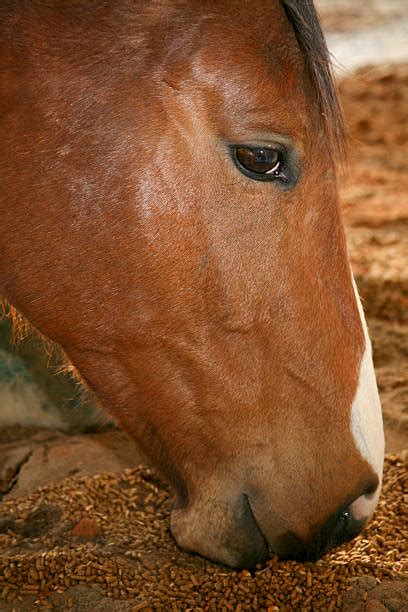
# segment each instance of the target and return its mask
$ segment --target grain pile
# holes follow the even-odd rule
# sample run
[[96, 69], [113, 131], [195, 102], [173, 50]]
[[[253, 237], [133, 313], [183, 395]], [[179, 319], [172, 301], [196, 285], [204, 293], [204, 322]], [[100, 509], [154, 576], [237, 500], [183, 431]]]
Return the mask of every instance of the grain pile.
[[[171, 501], [167, 491], [150, 470], [142, 467], [115, 475], [104, 474], [92, 477], [68, 478], [57, 485], [41, 488], [29, 496], [3, 502], [0, 515], [0, 592], [4, 605], [9, 603], [18, 608], [29, 594], [36, 606], [51, 607], [46, 601], [53, 591], [64, 591], [76, 585], [98, 585], [105, 595], [113, 600], [131, 600], [133, 610], [144, 609], [269, 610], [334, 610], [340, 607], [343, 592], [350, 586], [350, 579], [368, 574], [380, 580], [408, 577], [408, 563], [406, 554], [407, 496], [406, 454], [387, 456], [383, 494], [375, 518], [360, 537], [315, 563], [279, 562], [272, 558], [266, 566], [254, 572], [232, 570], [180, 551], [175, 544], [168, 530]], [[71, 607], [69, 597], [65, 602], [65, 608]]]

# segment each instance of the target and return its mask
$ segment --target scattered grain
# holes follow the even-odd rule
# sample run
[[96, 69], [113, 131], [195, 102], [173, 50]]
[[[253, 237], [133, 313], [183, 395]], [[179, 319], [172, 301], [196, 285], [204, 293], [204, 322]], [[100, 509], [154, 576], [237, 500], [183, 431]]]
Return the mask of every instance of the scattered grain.
[[[314, 563], [302, 564], [294, 561], [280, 562], [273, 556], [265, 567], [252, 572], [231, 570], [179, 550], [169, 532], [170, 497], [165, 487], [159, 488], [157, 478], [151, 471], [143, 467], [117, 475], [103, 474], [91, 477], [69, 478], [58, 484], [42, 488], [27, 497], [8, 500], [2, 504], [0, 518], [13, 518], [17, 529], [10, 539], [3, 538], [0, 542], [0, 596], [8, 603], [27, 593], [35, 595], [42, 606], [47, 607], [47, 597], [53, 592], [62, 592], [71, 586], [97, 584], [107, 597], [123, 600], [135, 600], [133, 610], [268, 610], [272, 612], [295, 610], [337, 610], [341, 605], [342, 595], [351, 585], [354, 578], [368, 574], [377, 579], [407, 577], [408, 563], [404, 545], [408, 520], [404, 496], [406, 489], [404, 456], [389, 455], [386, 460], [384, 491], [374, 518], [361, 536]], [[49, 510], [53, 508], [62, 518], [39, 537], [24, 537], [32, 515], [45, 504]], [[83, 541], [71, 536], [73, 527], [83, 521], [85, 513], [88, 527], [97, 525], [96, 538]]]

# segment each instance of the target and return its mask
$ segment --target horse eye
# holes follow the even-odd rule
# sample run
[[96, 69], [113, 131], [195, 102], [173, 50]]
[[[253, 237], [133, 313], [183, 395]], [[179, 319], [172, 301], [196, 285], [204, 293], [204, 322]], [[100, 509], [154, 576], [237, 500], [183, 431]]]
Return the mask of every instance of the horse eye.
[[281, 167], [283, 160], [283, 155], [281, 150], [266, 147], [235, 146], [234, 150], [236, 163], [239, 169], [251, 178], [262, 180], [273, 180], [273, 178], [279, 177], [281, 173]]

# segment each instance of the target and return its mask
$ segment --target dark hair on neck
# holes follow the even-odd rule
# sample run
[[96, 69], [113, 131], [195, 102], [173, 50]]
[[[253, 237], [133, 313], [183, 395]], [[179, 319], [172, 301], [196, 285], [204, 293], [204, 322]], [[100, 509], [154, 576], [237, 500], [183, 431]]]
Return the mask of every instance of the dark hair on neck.
[[333, 71], [330, 56], [313, 0], [281, 0], [283, 7], [295, 33], [299, 46], [305, 57], [306, 66], [317, 101], [322, 123], [333, 157], [342, 160], [345, 153], [345, 131], [343, 115], [335, 85]]

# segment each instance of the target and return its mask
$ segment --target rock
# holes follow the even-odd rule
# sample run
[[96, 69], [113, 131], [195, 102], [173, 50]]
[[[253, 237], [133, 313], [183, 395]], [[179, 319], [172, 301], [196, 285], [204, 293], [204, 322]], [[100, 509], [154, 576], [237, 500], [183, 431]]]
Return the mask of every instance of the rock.
[[373, 576], [364, 576], [357, 579], [358, 581], [358, 586], [360, 590], [369, 591], [376, 587], [377, 587], [378, 583], [375, 577]]
[[408, 580], [403, 581], [383, 581], [373, 592], [373, 596], [385, 606], [388, 611], [395, 612], [400, 612], [408, 610]]
[[91, 539], [95, 538], [102, 534], [102, 529], [94, 519], [84, 518], [79, 521], [71, 531], [71, 535], [84, 538]]
[[23, 444], [19, 441], [11, 442], [0, 445], [0, 486], [3, 481], [3, 499], [26, 495], [38, 487], [58, 482], [71, 475], [89, 475], [105, 472], [118, 472], [126, 468], [135, 467], [146, 460], [142, 457], [135, 444], [124, 432], [113, 430], [105, 433], [68, 436], [58, 432], [51, 432], [47, 435], [41, 435], [37, 430], [33, 437], [28, 437]]
[[0, 447], [0, 498], [8, 492], [13, 486], [14, 481], [17, 477], [22, 465], [27, 461], [31, 453], [31, 446], [24, 444], [21, 446], [9, 446], [5, 448]]
[[408, 581], [402, 580], [384, 581], [377, 585], [377, 580], [373, 577], [362, 577], [355, 580], [353, 588], [344, 594], [342, 609], [345, 612], [402, 612], [408, 610]]

